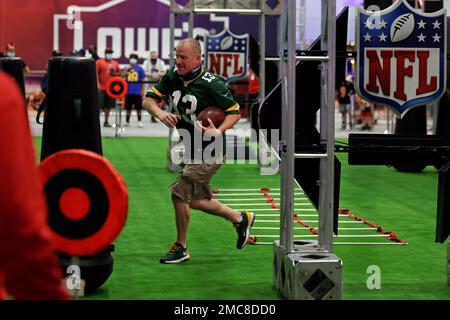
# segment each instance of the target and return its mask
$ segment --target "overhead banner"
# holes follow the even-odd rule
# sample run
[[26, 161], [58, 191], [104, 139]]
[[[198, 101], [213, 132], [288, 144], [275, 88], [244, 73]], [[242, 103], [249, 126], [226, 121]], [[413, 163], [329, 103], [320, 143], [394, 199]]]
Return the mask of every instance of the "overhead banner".
[[[72, 50], [87, 49], [91, 45], [96, 45], [99, 55], [103, 58], [105, 48], [110, 47], [114, 50], [113, 57], [122, 64], [126, 64], [131, 53], [136, 53], [141, 58], [149, 58], [149, 51], [157, 51], [159, 56], [168, 63], [170, 51], [170, 1], [166, 0], [50, 0], [43, 1], [37, 0], [22, 1], [12, 0], [0, 0], [0, 20], [3, 26], [0, 30], [0, 51], [4, 51], [8, 42], [16, 43], [17, 56], [22, 57], [31, 70], [46, 70], [48, 60], [53, 50], [58, 50], [68, 56]], [[259, 15], [237, 14], [194, 14], [193, 36], [199, 38], [203, 49], [205, 34], [216, 34], [226, 28], [233, 30], [236, 34], [249, 33], [257, 42], [259, 37], [258, 24]], [[189, 36], [189, 15], [177, 14], [175, 18], [174, 37], [176, 46], [179, 40]], [[276, 53], [276, 35], [267, 36], [266, 48], [269, 55]], [[276, 19], [267, 19], [266, 30], [276, 30]], [[187, 1], [177, 0], [179, 4]]]

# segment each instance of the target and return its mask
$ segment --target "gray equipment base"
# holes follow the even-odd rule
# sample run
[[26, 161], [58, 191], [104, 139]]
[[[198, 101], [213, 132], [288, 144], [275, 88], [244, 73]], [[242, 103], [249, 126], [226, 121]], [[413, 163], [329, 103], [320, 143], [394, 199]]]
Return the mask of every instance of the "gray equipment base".
[[293, 243], [293, 248], [294, 252], [292, 253], [303, 252], [327, 252], [325, 249], [320, 247], [318, 243], [318, 240], [294, 240]]
[[274, 264], [273, 283], [276, 288], [284, 298], [292, 300], [341, 300], [343, 288], [342, 283], [343, 279], [342, 275], [343, 267], [342, 261], [335, 254], [324, 251], [318, 251], [313, 247], [318, 245], [312, 241], [309, 245], [310, 250], [308, 253], [308, 244], [303, 244], [295, 250], [295, 253], [286, 254], [284, 248], [280, 246], [279, 241], [275, 241], [273, 248], [274, 256]]

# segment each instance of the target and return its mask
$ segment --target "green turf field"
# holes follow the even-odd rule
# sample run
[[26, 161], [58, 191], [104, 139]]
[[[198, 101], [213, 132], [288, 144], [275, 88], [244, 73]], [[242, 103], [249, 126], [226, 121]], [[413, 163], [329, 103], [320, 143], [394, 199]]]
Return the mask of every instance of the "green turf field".
[[[125, 179], [129, 194], [129, 209], [127, 224], [116, 242], [114, 271], [105, 285], [94, 294], [84, 299], [209, 299], [281, 299], [272, 285], [272, 245], [247, 246], [242, 250], [235, 249], [236, 236], [231, 224], [220, 218], [197, 211], [192, 211], [188, 242], [191, 258], [189, 262], [178, 265], [160, 265], [159, 258], [165, 253], [175, 238], [175, 221], [170, 199], [169, 185], [177, 176], [166, 170], [166, 138], [110, 138], [103, 138], [104, 156], [108, 158]], [[334, 251], [344, 261], [343, 299], [450, 299], [450, 288], [447, 284], [446, 269], [447, 244], [434, 243], [436, 210], [437, 172], [429, 166], [422, 174], [410, 174], [400, 173], [391, 168], [379, 166], [347, 166], [347, 154], [337, 154], [342, 162], [341, 196], [340, 207], [349, 208], [353, 214], [371, 221], [407, 241], [408, 245], [336, 245]], [[244, 165], [228, 164], [220, 169], [211, 182], [212, 188], [255, 188], [279, 186], [279, 176], [260, 176], [257, 165], [252, 164]], [[378, 266], [381, 271], [381, 289], [368, 290], [366, 282], [369, 276], [366, 269], [372, 265]], [[36, 138], [38, 147], [41, 141]]]

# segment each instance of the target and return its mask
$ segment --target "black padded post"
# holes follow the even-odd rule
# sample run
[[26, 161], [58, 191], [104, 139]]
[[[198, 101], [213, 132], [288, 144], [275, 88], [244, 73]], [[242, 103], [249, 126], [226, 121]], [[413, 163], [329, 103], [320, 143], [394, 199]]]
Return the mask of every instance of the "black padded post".
[[21, 58], [17, 57], [0, 57], [0, 70], [1, 70], [9, 74], [15, 80], [22, 92], [24, 97], [25, 97], [25, 86], [24, 81], [23, 62]]
[[99, 114], [95, 60], [76, 57], [55, 57], [49, 60], [48, 73], [48, 89], [47, 104], [45, 110], [41, 155], [41, 160], [58, 151], [76, 148], [88, 150], [102, 154], [101, 136]]
[[[48, 69], [48, 88], [47, 103], [45, 110], [41, 152], [41, 161], [53, 153], [67, 149], [83, 149], [92, 151], [101, 155], [102, 150], [99, 112], [95, 60], [77, 57], [55, 57], [49, 60]], [[81, 273], [81, 277], [86, 283], [85, 291], [88, 295], [105, 283], [113, 271], [113, 260], [111, 254], [113, 248], [112, 244], [109, 248], [91, 256], [79, 257]], [[70, 256], [60, 253], [58, 256], [64, 276], [68, 276], [67, 267], [72, 264]]]

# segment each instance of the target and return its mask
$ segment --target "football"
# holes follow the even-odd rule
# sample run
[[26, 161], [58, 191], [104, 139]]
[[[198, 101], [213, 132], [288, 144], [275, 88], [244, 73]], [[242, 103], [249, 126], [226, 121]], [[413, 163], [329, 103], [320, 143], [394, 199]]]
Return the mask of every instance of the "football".
[[395, 19], [391, 26], [390, 35], [392, 43], [393, 42], [399, 42], [406, 39], [413, 33], [415, 25], [414, 16], [412, 13], [407, 13], [400, 16]]
[[223, 122], [225, 118], [225, 114], [223, 110], [217, 107], [213, 106], [208, 106], [200, 112], [197, 116], [197, 120], [201, 120], [203, 127], [208, 127], [209, 125], [208, 118], [213, 122], [216, 128], [220, 126]]
[[231, 36], [226, 36], [221, 42], [220, 46], [221, 50], [227, 50], [232, 46], [233, 42], [233, 37]]

